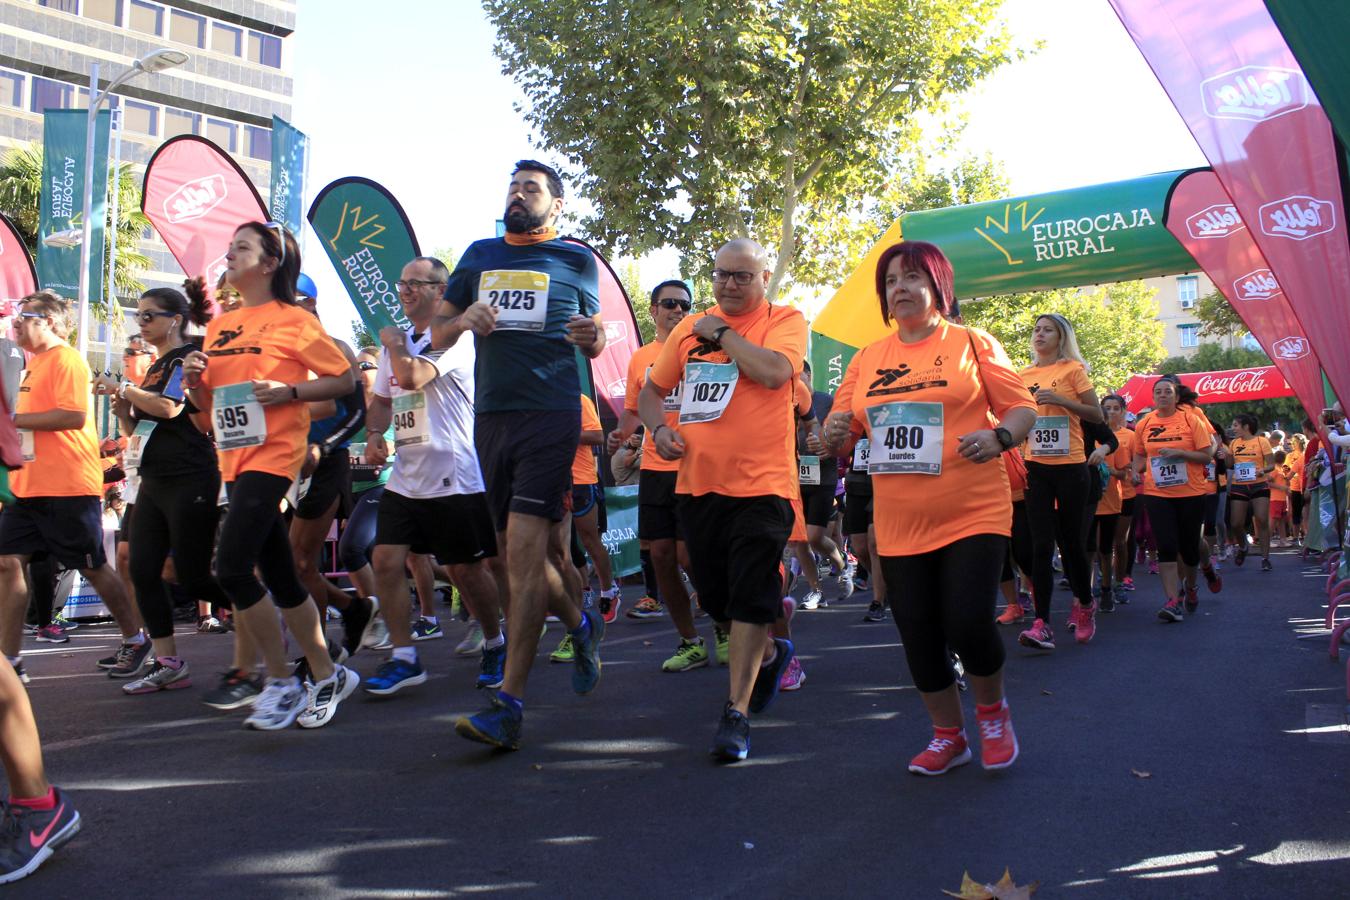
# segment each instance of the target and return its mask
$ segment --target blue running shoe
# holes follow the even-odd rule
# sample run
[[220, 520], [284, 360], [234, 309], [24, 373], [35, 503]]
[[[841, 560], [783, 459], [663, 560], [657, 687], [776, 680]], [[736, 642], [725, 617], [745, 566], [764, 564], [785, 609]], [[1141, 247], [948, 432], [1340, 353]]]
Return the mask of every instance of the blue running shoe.
[[477, 677], [476, 686], [481, 689], [497, 689], [501, 687], [504, 679], [504, 667], [506, 656], [506, 645], [504, 641], [500, 646], [493, 648], [484, 647], [481, 653], [480, 673]]
[[385, 696], [393, 694], [404, 688], [424, 684], [428, 677], [419, 662], [411, 663], [392, 657], [379, 666], [375, 675], [366, 679], [362, 686], [366, 693], [377, 696]]
[[728, 700], [721, 718], [709, 754], [722, 761], [729, 762], [741, 761], [747, 758], [749, 751], [749, 723], [745, 716], [733, 709]]
[[767, 666], [762, 666], [756, 678], [749, 704], [749, 711], [753, 714], [759, 714], [769, 707], [778, 694], [781, 676], [794, 654], [794, 646], [790, 640], [775, 637], [774, 642], [777, 648], [777, 653], [773, 662]]
[[494, 693], [490, 707], [472, 716], [458, 718], [455, 724], [455, 730], [461, 737], [503, 749], [514, 750], [519, 749], [523, 716], [514, 710]]
[[601, 615], [596, 610], [584, 610], [582, 614], [590, 623], [590, 631], [587, 639], [581, 640], [573, 636], [574, 658], [574, 670], [572, 676], [572, 684], [575, 692], [582, 695], [590, 693], [599, 681], [601, 673], [600, 644], [603, 639], [606, 626]]

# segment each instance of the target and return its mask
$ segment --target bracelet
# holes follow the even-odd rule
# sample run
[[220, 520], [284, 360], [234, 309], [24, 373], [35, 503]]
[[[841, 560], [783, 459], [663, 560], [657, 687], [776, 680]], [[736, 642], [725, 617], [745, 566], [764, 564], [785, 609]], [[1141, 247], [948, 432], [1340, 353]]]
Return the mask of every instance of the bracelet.
[[669, 428], [668, 424], [662, 423], [655, 427], [651, 432], [651, 437], [654, 443], [655, 443], [656, 438], [662, 428]]

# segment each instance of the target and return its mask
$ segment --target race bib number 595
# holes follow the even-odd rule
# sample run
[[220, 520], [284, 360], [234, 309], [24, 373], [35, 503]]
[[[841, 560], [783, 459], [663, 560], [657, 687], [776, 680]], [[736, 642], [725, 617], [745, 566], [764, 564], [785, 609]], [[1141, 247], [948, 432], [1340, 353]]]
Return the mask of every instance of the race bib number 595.
[[550, 278], [546, 273], [524, 270], [495, 270], [481, 272], [478, 293], [478, 301], [487, 303], [497, 311], [496, 329], [538, 332], [544, 329], [547, 316]]
[[263, 409], [256, 399], [250, 383], [241, 383], [219, 387], [213, 393], [214, 421], [214, 431], [217, 447], [222, 450], [227, 450], [260, 445], [266, 441], [267, 435], [266, 421]]

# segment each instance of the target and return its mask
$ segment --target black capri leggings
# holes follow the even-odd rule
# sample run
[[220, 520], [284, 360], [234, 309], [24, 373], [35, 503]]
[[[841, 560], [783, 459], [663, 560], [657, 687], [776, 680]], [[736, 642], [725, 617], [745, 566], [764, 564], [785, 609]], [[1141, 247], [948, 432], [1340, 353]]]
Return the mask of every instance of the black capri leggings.
[[1054, 583], [1053, 560], [1054, 546], [1058, 540], [1064, 570], [1074, 595], [1081, 603], [1092, 603], [1090, 581], [1084, 545], [1086, 528], [1085, 509], [1088, 503], [1089, 477], [1086, 464], [1049, 465], [1030, 461], [1026, 465], [1028, 472], [1026, 504], [1033, 544], [1033, 592], [1037, 618], [1048, 621]]
[[1001, 581], [1005, 582], [1014, 579], [1014, 564], [1025, 579], [1030, 579], [1033, 565], [1032, 543], [1029, 522], [1027, 516], [1025, 500], [1015, 500], [1013, 506], [1011, 536], [1009, 540], [1009, 551], [1005, 559]]
[[[298, 578], [287, 530], [279, 506], [291, 486], [291, 480], [269, 473], [251, 471], [240, 473], [234, 482], [227, 484], [229, 505], [220, 534], [217, 556], [217, 571], [219, 582], [237, 610], [246, 610], [270, 593], [277, 606], [284, 608], [298, 607], [308, 599], [308, 593]], [[263, 574], [261, 584], [254, 572], [255, 567]]]
[[1290, 500], [1291, 520], [1295, 528], [1301, 526], [1303, 521], [1304, 503], [1305, 498], [1303, 492], [1291, 491], [1289, 495]]
[[1179, 497], [1162, 497], [1150, 495], [1142, 495], [1157, 546], [1158, 561], [1162, 563], [1173, 563], [1180, 559], [1186, 566], [1195, 567], [1199, 565], [1199, 543], [1205, 508], [1205, 496]]
[[338, 545], [339, 559], [344, 571], [349, 573], [360, 569], [370, 564], [375, 540], [379, 501], [384, 492], [384, 485], [374, 487], [355, 495], [352, 500], [352, 511], [345, 523]]
[[228, 607], [231, 601], [210, 569], [219, 518], [219, 472], [209, 474], [162, 478], [143, 474], [129, 534], [129, 574], [135, 590], [135, 598], [151, 638], [165, 639], [173, 634], [173, 604], [170, 592], [162, 577], [165, 560], [172, 551], [178, 585], [192, 598], [209, 602], [214, 607]]
[[[1120, 514], [1104, 514], [1094, 516], [1094, 521], [1089, 529], [1087, 551], [1092, 553], [1107, 552], [1113, 550]], [[1108, 578], [1112, 573], [1107, 573]]]
[[958, 654], [967, 672], [978, 677], [992, 676], [1002, 668], [1005, 657], [1004, 646], [994, 620], [999, 574], [1007, 549], [1007, 538], [1001, 535], [982, 534], [964, 538], [936, 550], [912, 556], [884, 556], [880, 558], [889, 600], [915, 686], [924, 693], [941, 692], [955, 683], [948, 648]]

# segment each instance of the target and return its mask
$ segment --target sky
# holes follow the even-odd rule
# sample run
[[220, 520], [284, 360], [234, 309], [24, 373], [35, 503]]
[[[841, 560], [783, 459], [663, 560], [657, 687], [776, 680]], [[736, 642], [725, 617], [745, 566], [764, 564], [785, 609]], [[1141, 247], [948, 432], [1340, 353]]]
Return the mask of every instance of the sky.
[[[527, 157], [564, 162], [533, 141], [530, 127], [514, 107], [524, 99], [492, 53], [495, 34], [476, 0], [399, 0], [372, 5], [368, 0], [301, 0], [292, 49], [295, 84], [292, 122], [311, 137], [307, 205], [327, 182], [356, 174], [381, 182], [404, 206], [424, 252], [450, 247], [461, 253], [473, 240], [494, 235], [513, 161]], [[1001, 13], [1019, 47], [1038, 48], [1024, 60], [1005, 67], [959, 102], [968, 122], [959, 145], [961, 154], [991, 155], [1005, 165], [1014, 196], [1090, 185], [1205, 164], [1204, 158], [1106, 0], [1007, 0]], [[306, 271], [318, 282], [322, 315], [334, 331], [357, 316], [312, 232], [306, 236]], [[653, 284], [677, 274], [674, 255], [666, 252], [641, 262], [642, 281]]]

